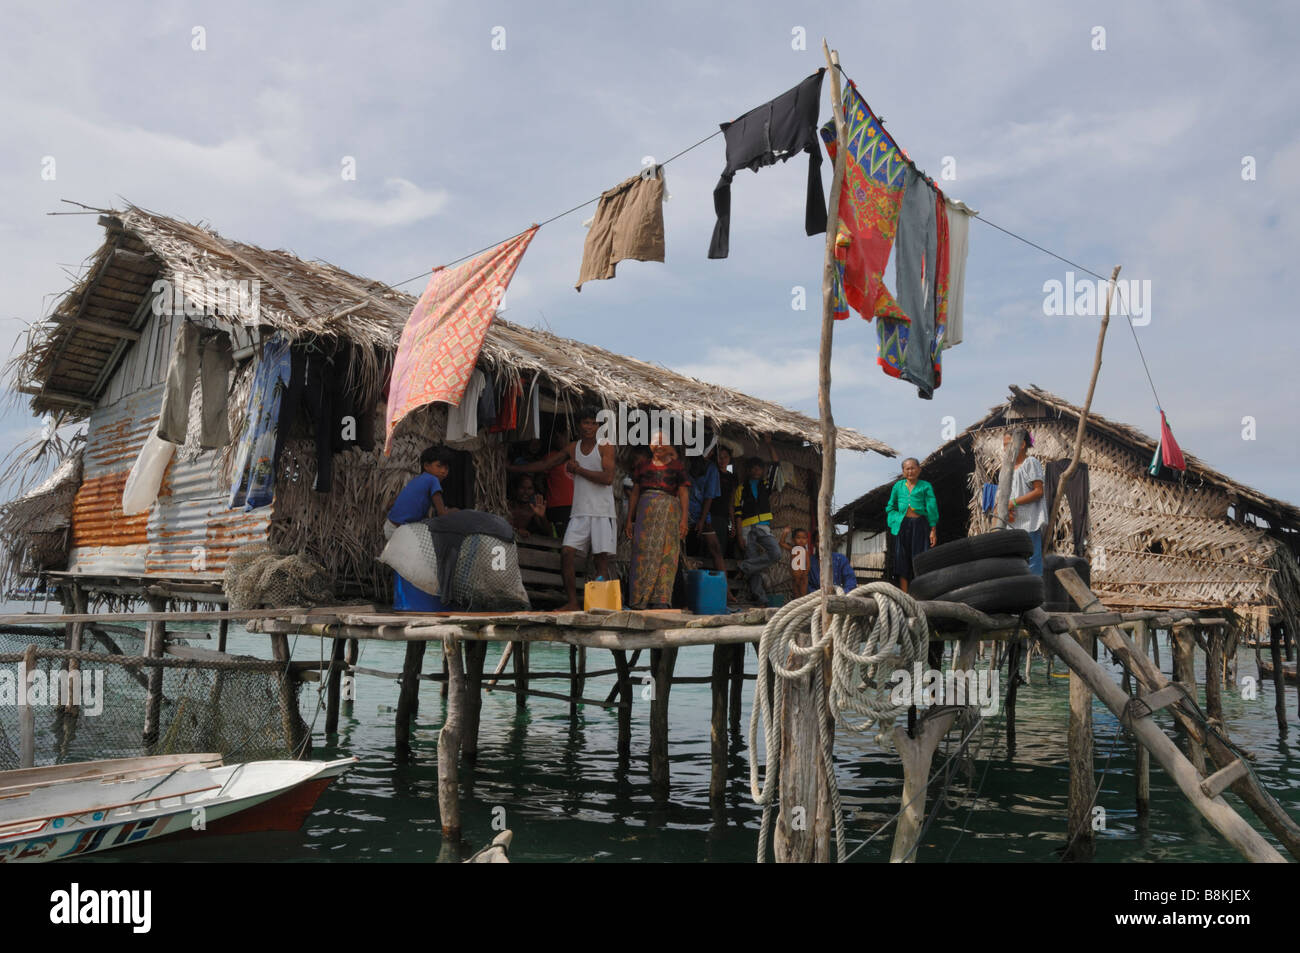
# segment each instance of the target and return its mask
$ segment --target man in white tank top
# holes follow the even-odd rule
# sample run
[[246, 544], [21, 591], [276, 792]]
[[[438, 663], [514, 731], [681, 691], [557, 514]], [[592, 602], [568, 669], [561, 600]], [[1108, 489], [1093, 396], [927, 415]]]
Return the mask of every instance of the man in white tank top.
[[597, 411], [589, 408], [582, 411], [578, 422], [581, 439], [567, 447], [569, 458], [566, 468], [574, 477], [573, 502], [569, 521], [562, 542], [562, 572], [569, 599], [563, 609], [574, 610], [583, 608], [576, 591], [575, 556], [579, 551], [585, 556], [589, 551], [595, 554], [597, 573], [606, 579], [610, 579], [609, 556], [617, 552], [616, 515], [613, 485], [615, 474], [615, 448], [609, 444], [597, 444], [596, 435], [598, 431]]

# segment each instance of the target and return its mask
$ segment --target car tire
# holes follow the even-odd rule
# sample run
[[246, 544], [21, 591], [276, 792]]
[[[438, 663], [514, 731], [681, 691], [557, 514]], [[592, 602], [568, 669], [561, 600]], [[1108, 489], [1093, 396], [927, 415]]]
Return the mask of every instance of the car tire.
[[1033, 544], [1028, 533], [1022, 530], [1010, 529], [961, 538], [941, 545], [913, 557], [913, 567], [917, 578], [928, 573], [954, 565], [988, 558], [1016, 556], [1027, 559], [1033, 554]]
[[916, 577], [909, 585], [908, 594], [919, 601], [933, 599], [944, 593], [983, 581], [1028, 574], [1029, 568], [1026, 558], [1015, 556], [1002, 556], [964, 562], [938, 569]]
[[939, 597], [942, 601], [959, 602], [989, 614], [1018, 613], [1040, 606], [1044, 600], [1044, 584], [1042, 578], [1032, 573], [989, 580], [959, 588], [943, 594]]

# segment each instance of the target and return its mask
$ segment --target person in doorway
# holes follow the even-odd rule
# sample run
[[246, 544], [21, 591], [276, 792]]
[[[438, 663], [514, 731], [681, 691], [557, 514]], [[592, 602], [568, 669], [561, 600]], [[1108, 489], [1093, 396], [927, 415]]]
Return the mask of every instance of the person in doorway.
[[790, 554], [790, 562], [793, 584], [793, 594], [796, 599], [807, 594], [810, 590], [810, 578], [809, 573], [811, 552], [809, 548], [809, 531], [803, 528], [792, 529], [788, 527], [782, 530], [779, 540], [780, 547]]
[[933, 488], [929, 482], [920, 479], [921, 469], [918, 459], [909, 457], [903, 462], [902, 477], [893, 485], [886, 509], [887, 524], [890, 532], [896, 536], [895, 567], [900, 587], [905, 593], [914, 574], [913, 561], [916, 556], [937, 544], [937, 530], [939, 512]]
[[679, 561], [681, 541], [687, 536], [690, 479], [676, 452], [660, 432], [651, 440], [651, 460], [637, 465], [633, 473], [634, 486], [630, 497], [626, 533], [633, 540], [629, 604], [632, 608], [669, 609]]
[[399, 493], [388, 513], [384, 528], [385, 539], [389, 539], [400, 525], [425, 520], [432, 513], [438, 517], [452, 511], [444, 503], [442, 481], [447, 479], [454, 459], [453, 451], [442, 445], [433, 445], [423, 451], [420, 458], [421, 473], [407, 483]]
[[543, 496], [537, 493], [532, 478], [523, 474], [517, 481], [510, 503], [510, 521], [520, 538], [526, 538], [533, 533], [548, 537], [552, 536], [552, 526], [546, 518], [546, 506]]
[[562, 573], [568, 595], [568, 602], [562, 609], [573, 610], [581, 608], [576, 589], [575, 559], [580, 551], [585, 558], [588, 552], [594, 554], [598, 576], [611, 579], [609, 557], [617, 552], [614, 488], [616, 466], [614, 445], [597, 443], [598, 423], [596, 409], [588, 408], [580, 412], [578, 423], [581, 438], [565, 448], [569, 458], [562, 468], [573, 480], [571, 508], [562, 543]]
[[[852, 591], [858, 584], [849, 556], [834, 550], [831, 555], [832, 575], [832, 584], [846, 593]], [[821, 588], [819, 554], [819, 534], [815, 531], [811, 534], [810, 553], [808, 562], [807, 583], [809, 591], [816, 591]]]
[[732, 558], [735, 549], [736, 525], [733, 515], [735, 493], [738, 483], [736, 476], [731, 470], [732, 455], [729, 447], [719, 444], [714, 456], [718, 472], [719, 480], [720, 494], [713, 502], [711, 509], [711, 522], [724, 558]]
[[746, 577], [751, 593], [760, 604], [766, 604], [767, 598], [762, 572], [781, 558], [781, 550], [777, 539], [771, 531], [772, 516], [771, 507], [771, 477], [776, 464], [766, 466], [761, 458], [755, 456], [749, 459], [746, 469], [746, 476], [737, 487], [733, 510], [739, 529], [739, 548], [744, 559], [739, 566]]
[[719, 467], [709, 455], [693, 459], [689, 496], [689, 520], [694, 547], [690, 555], [701, 556], [706, 552], [712, 558], [714, 570], [725, 573], [722, 549], [713, 519], [713, 503], [722, 496]]
[[551, 523], [557, 534], [564, 535], [571, 514], [574, 495], [574, 477], [567, 465], [572, 461], [571, 444], [563, 430], [557, 430], [552, 437], [552, 448], [548, 454], [530, 462], [516, 462], [506, 467], [507, 472], [514, 474], [545, 474], [546, 519]]
[[[1008, 513], [1008, 527], [1026, 530], [1034, 547], [1029, 563], [1032, 572], [1042, 575], [1042, 533], [1047, 517], [1044, 496], [1044, 468], [1036, 457], [1028, 455], [1028, 449], [1033, 446], [1032, 436], [1026, 431], [1024, 442], [1021, 446], [1015, 462]], [[1011, 444], [1012, 436], [1008, 431], [1003, 438], [1004, 449]]]

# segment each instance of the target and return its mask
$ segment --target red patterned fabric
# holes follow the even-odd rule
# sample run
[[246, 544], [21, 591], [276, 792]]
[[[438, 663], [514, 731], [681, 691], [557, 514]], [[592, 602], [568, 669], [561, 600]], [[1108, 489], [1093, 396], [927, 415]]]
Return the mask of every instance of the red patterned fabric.
[[539, 226], [535, 227], [456, 267], [436, 270], [406, 324], [396, 356], [389, 395], [385, 455], [391, 452], [394, 428], [409, 412], [438, 400], [458, 406], [474, 369], [484, 338], [514, 272]]
[[1162, 409], [1161, 414], [1161, 431], [1160, 448], [1164, 466], [1181, 471], [1186, 471], [1186, 464], [1183, 454], [1168, 425], [1165, 414]]

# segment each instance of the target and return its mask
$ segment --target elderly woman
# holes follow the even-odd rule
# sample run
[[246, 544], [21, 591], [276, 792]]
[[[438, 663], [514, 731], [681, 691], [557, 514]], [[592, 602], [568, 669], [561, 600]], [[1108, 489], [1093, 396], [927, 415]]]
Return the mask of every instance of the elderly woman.
[[914, 576], [913, 561], [916, 556], [937, 544], [938, 507], [933, 488], [928, 482], [920, 479], [921, 469], [917, 458], [906, 458], [903, 463], [901, 479], [893, 485], [886, 509], [887, 524], [890, 532], [896, 536], [895, 567], [901, 589], [906, 593], [910, 581]]
[[626, 532], [633, 541], [631, 560], [630, 608], [669, 608], [679, 560], [681, 541], [687, 535], [690, 480], [685, 468], [661, 433], [656, 433], [651, 442], [651, 457], [637, 464], [632, 473], [634, 484], [630, 495]]

